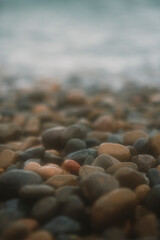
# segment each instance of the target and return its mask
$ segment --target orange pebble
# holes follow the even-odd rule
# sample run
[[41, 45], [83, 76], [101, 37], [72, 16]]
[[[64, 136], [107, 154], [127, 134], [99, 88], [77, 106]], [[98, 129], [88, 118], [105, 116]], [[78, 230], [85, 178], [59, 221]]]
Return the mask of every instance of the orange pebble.
[[73, 160], [68, 159], [64, 161], [62, 165], [62, 167], [65, 171], [66, 170], [72, 174], [78, 175], [80, 166], [77, 162]]
[[38, 173], [38, 171], [41, 167], [42, 166], [38, 163], [34, 162], [29, 162], [24, 168], [24, 170], [31, 171]]
[[63, 173], [63, 170], [58, 166], [59, 167], [51, 166], [44, 166], [38, 169], [38, 173], [42, 178], [46, 180], [47, 179], [55, 175], [58, 175]]

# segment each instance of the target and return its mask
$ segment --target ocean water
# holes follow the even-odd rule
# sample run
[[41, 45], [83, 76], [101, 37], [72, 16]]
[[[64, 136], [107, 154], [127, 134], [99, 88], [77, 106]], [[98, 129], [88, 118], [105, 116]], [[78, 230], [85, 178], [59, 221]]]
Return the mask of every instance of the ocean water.
[[78, 76], [81, 82], [87, 84], [91, 84], [95, 82], [102, 82], [116, 87], [121, 85], [126, 81], [133, 81], [141, 84], [158, 85], [160, 82], [160, 0], [44, 0], [0, 0], [0, 76], [1, 82], [13, 81], [15, 85], [22, 86], [29, 84], [35, 79], [47, 78], [60, 79], [65, 82], [69, 79], [74, 79]]

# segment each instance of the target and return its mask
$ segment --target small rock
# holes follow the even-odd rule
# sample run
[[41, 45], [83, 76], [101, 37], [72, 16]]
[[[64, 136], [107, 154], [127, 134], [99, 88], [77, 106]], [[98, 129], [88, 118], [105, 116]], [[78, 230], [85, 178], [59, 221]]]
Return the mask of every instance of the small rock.
[[86, 148], [86, 146], [85, 142], [79, 139], [70, 139], [67, 143], [65, 147], [65, 150], [66, 154], [67, 154], [81, 150]]
[[137, 170], [137, 165], [135, 163], [127, 162], [122, 162], [124, 163], [120, 163], [113, 165], [106, 169], [106, 173], [113, 174], [118, 170], [121, 168], [127, 167], [132, 169]]
[[43, 167], [39, 168], [37, 172], [44, 180], [49, 179], [49, 178], [54, 176], [56, 175], [63, 174], [63, 169], [58, 166], [59, 165], [53, 164], [51, 165], [44, 165]]
[[26, 138], [25, 139], [22, 144], [20, 148], [21, 151], [24, 151], [35, 146], [40, 144], [40, 139], [39, 141], [38, 137], [30, 136]]
[[107, 154], [110, 155], [115, 158], [119, 160], [120, 161], [124, 162], [125, 161], [129, 161], [129, 160], [131, 156], [130, 152], [128, 148], [122, 145], [113, 143], [103, 143], [99, 146], [98, 153], [99, 155], [103, 154]]
[[67, 103], [69, 104], [78, 105], [82, 105], [86, 104], [87, 100], [87, 96], [84, 94], [86, 93], [81, 90], [75, 89], [73, 90], [72, 90], [67, 94], [66, 99]]
[[62, 234], [64, 233], [68, 234], [66, 233], [79, 234], [81, 232], [81, 228], [80, 224], [76, 221], [68, 217], [63, 216], [59, 216], [55, 218], [49, 222], [45, 225], [44, 225], [43, 229], [49, 232], [54, 235]]
[[91, 164], [93, 166], [97, 166], [105, 169], [109, 168], [109, 167], [114, 165], [120, 163], [120, 161], [111, 156], [107, 154], [102, 154], [98, 156]]
[[38, 171], [41, 167], [41, 165], [39, 163], [35, 162], [30, 162], [24, 166], [24, 170], [28, 171], [32, 171], [33, 172], [38, 173]]
[[84, 140], [86, 144], [87, 148], [91, 148], [94, 147], [99, 146], [101, 142], [97, 139], [92, 138], [88, 138]]
[[21, 130], [18, 125], [17, 125], [13, 123], [0, 123], [0, 143], [3, 143], [8, 141], [15, 140], [19, 139], [19, 138], [21, 134]]
[[143, 172], [147, 172], [150, 168], [156, 167], [156, 163], [157, 161], [154, 157], [150, 155], [145, 154], [143, 155], [138, 155], [134, 157], [132, 157], [131, 161], [137, 165], [139, 171]]
[[160, 155], [160, 146], [159, 148], [160, 144], [160, 134], [157, 134], [150, 139], [150, 143], [151, 149], [154, 155], [156, 156]]
[[147, 177], [149, 178], [150, 184], [151, 187], [155, 186], [159, 184], [160, 184], [160, 171], [159, 173], [158, 169], [154, 168], [150, 168], [147, 173]]
[[91, 219], [93, 228], [99, 230], [103, 229], [109, 225], [111, 224], [115, 224], [123, 220], [132, 215], [134, 211], [136, 206], [138, 203], [136, 195], [134, 192], [126, 188], [119, 188], [121, 189], [116, 189], [104, 195], [97, 200], [92, 207], [91, 212]]
[[103, 142], [107, 141], [108, 135], [108, 133], [107, 132], [97, 131], [92, 131], [88, 133], [87, 136], [87, 140], [88, 138], [91, 139], [97, 139], [101, 142]]
[[59, 156], [50, 152], [48, 152], [46, 151], [43, 158], [44, 163], [51, 163], [61, 165], [62, 161], [64, 160]]
[[108, 136], [107, 141], [108, 142], [110, 143], [114, 143], [123, 144], [123, 139], [121, 135], [116, 134], [112, 134]]
[[35, 136], [33, 135], [38, 135], [41, 127], [40, 119], [39, 121], [38, 117], [34, 117], [36, 116], [32, 117], [28, 120], [28, 121], [24, 129], [25, 134]]
[[64, 203], [71, 195], [75, 195], [79, 196], [80, 194], [80, 190], [78, 186], [63, 186], [65, 187], [61, 187], [56, 190], [56, 197], [60, 203]]
[[56, 188], [58, 188], [64, 186], [76, 186], [78, 184], [78, 180], [76, 176], [74, 175], [68, 174], [65, 174], [61, 175], [56, 175], [52, 177], [49, 178], [46, 182], [46, 183], [51, 185]]
[[146, 207], [150, 209], [150, 210], [154, 212], [159, 216], [160, 216], [160, 203], [159, 205], [160, 199], [160, 184], [159, 184], [155, 186], [151, 189], [146, 197], [146, 202], [145, 200], [146, 206]]
[[35, 147], [28, 149], [23, 152], [20, 152], [19, 155], [19, 160], [23, 162], [29, 159], [43, 159], [43, 158], [45, 151], [44, 147], [40, 147], [42, 146], [38, 147]]
[[95, 201], [98, 198], [102, 195], [110, 191], [119, 187], [119, 184], [117, 180], [112, 176], [108, 174], [99, 173], [99, 172], [97, 173], [93, 173], [80, 181], [80, 188], [84, 197], [91, 202]]
[[134, 147], [138, 153], [139, 154], [148, 154], [152, 152], [151, 150], [150, 143], [148, 138], [142, 138], [138, 139], [134, 144]]
[[55, 197], [49, 196], [44, 198], [43, 198], [36, 202], [31, 211], [31, 216], [39, 221], [44, 223], [44, 222], [48, 221], [54, 217], [57, 214], [58, 210], [58, 202]]
[[17, 153], [11, 150], [7, 149], [5, 150], [3, 150], [0, 154], [0, 168], [4, 168], [5, 169], [9, 167], [9, 166], [13, 164], [17, 161], [18, 157]]
[[32, 199], [36, 199], [48, 196], [54, 196], [55, 192], [54, 188], [50, 186], [43, 184], [39, 184], [41, 185], [26, 185], [21, 188], [19, 192], [19, 196], [24, 199], [28, 199], [28, 200]]
[[124, 133], [123, 138], [125, 146], [126, 145], [133, 145], [138, 139], [143, 138], [149, 138], [149, 135], [143, 131], [139, 130], [135, 130], [133, 131], [129, 131]]
[[76, 161], [68, 159], [67, 159], [63, 162], [62, 167], [63, 169], [71, 173], [72, 174], [78, 175], [80, 166]]
[[105, 116], [101, 116], [95, 121], [93, 125], [93, 129], [101, 131], [105, 131], [114, 132], [117, 130], [117, 126], [115, 121], [112, 116], [107, 115]]
[[79, 176], [82, 178], [87, 176], [93, 173], [98, 172], [105, 173], [103, 168], [95, 166], [84, 165], [80, 167], [79, 172]]
[[127, 187], [133, 189], [135, 189], [138, 185], [142, 184], [146, 184], [148, 183], [146, 178], [141, 174], [133, 169], [126, 167], [122, 168], [121, 168], [114, 173], [114, 175], [117, 179], [119, 182], [121, 187]]
[[80, 150], [67, 155], [66, 158], [67, 159], [71, 159], [75, 161], [81, 165], [84, 163], [85, 159], [89, 156], [93, 156], [95, 159], [97, 156], [97, 150], [93, 149], [83, 149], [85, 150]]
[[148, 185], [144, 184], [140, 184], [142, 185], [138, 185], [135, 189], [135, 192], [138, 198], [140, 203], [143, 203], [144, 202], [147, 195], [151, 189]]

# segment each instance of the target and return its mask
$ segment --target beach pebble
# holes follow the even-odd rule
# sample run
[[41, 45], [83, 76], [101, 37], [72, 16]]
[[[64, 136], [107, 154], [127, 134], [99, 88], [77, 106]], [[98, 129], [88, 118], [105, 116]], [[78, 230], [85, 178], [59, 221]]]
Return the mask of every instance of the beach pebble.
[[71, 173], [72, 174], [78, 175], [80, 167], [80, 166], [76, 161], [68, 159], [67, 159], [63, 162], [62, 166], [62, 170], [63, 169]]
[[66, 159], [71, 159], [75, 161], [81, 165], [84, 163], [85, 159], [89, 156], [94, 156], [92, 157], [96, 158], [98, 154], [97, 151], [98, 150], [92, 149], [85, 149], [81, 150], [71, 153], [66, 156]]
[[138, 202], [136, 195], [134, 192], [126, 188], [119, 188], [121, 189], [116, 189], [102, 196], [96, 201], [92, 207], [91, 212], [91, 220], [93, 228], [94, 229], [101, 230], [108, 226], [109, 225], [119, 223], [117, 222], [122, 221], [128, 217], [130, 217], [133, 213]]
[[154, 212], [159, 216], [160, 216], [160, 203], [159, 205], [160, 199], [160, 184], [159, 184], [155, 186], [150, 190], [146, 197], [145, 204], [147, 208]]
[[121, 187], [127, 187], [133, 189], [135, 189], [138, 185], [143, 184], [147, 184], [148, 182], [146, 178], [141, 174], [137, 171], [131, 168], [127, 167], [124, 167], [119, 169], [114, 173], [114, 177], [119, 181]]
[[121, 135], [117, 134], [112, 134], [108, 136], [107, 141], [107, 142], [112, 143], [124, 144], [123, 143], [123, 137]]
[[38, 169], [42, 168], [41, 167], [41, 165], [37, 162], [31, 162], [33, 161], [26, 163], [24, 167], [24, 170], [28, 171], [32, 171], [33, 172], [38, 173]]
[[57, 213], [59, 208], [57, 199], [51, 196], [47, 196], [49, 197], [42, 198], [36, 202], [31, 210], [31, 214], [32, 218], [34, 218], [40, 222], [46, 222], [53, 218]]
[[112, 176], [108, 174], [106, 174], [99, 172], [95, 172], [97, 173], [92, 173], [92, 174], [84, 178], [80, 181], [80, 188], [85, 199], [91, 202], [95, 201], [98, 198], [102, 195], [110, 191], [119, 187], [119, 184], [117, 180]]
[[150, 143], [151, 149], [154, 155], [156, 156], [160, 155], [160, 134], [157, 134], [150, 139]]
[[132, 169], [137, 170], [137, 165], [135, 163], [129, 162], [124, 162], [122, 163], [118, 163], [114, 165], [113, 165], [106, 169], [106, 173], [113, 174], [118, 170], [121, 168], [127, 167]]
[[83, 141], [79, 139], [73, 138], [74, 139], [70, 139], [66, 144], [65, 149], [66, 154], [67, 154], [78, 151], [79, 150], [85, 149], [86, 147], [86, 143]]
[[64, 203], [70, 196], [75, 195], [79, 196], [80, 194], [80, 190], [78, 186], [64, 186], [59, 188], [56, 190], [56, 191], [55, 195], [58, 200], [60, 203]]
[[48, 231], [40, 230], [35, 232], [34, 232], [28, 236], [25, 240], [55, 240], [55, 239]]
[[0, 190], [2, 198], [5, 199], [16, 197], [18, 193], [20, 188], [25, 185], [32, 184], [40, 184], [42, 181], [41, 177], [37, 174], [33, 172], [21, 170], [13, 170], [9, 171], [4, 173], [5, 174], [0, 175]]
[[87, 176], [93, 173], [98, 172], [105, 173], [104, 169], [100, 167], [87, 165], [84, 165], [80, 167], [79, 172], [79, 176], [82, 178]]
[[34, 116], [30, 118], [27, 123], [24, 129], [24, 133], [27, 135], [32, 135], [32, 136], [36, 135], [35, 136], [39, 134], [41, 126], [41, 124], [39, 118], [35, 116]]
[[14, 123], [0, 123], [0, 143], [3, 143], [8, 141], [20, 139], [19, 138], [21, 134], [21, 132], [22, 132], [20, 127]]
[[42, 142], [45, 148], [48, 149], [61, 149], [62, 147], [62, 141], [61, 137], [63, 132], [64, 132], [65, 128], [66, 127], [58, 126], [56, 127], [55, 127], [48, 129], [47, 130], [43, 132], [42, 137]]
[[150, 184], [151, 187], [155, 186], [159, 184], [160, 184], [160, 171], [159, 173], [158, 169], [154, 168], [150, 168], [147, 173], [147, 177], [149, 178]]
[[76, 89], [73, 90], [70, 91], [70, 93], [69, 91], [66, 97], [66, 102], [69, 104], [78, 105], [82, 105], [86, 104], [87, 100], [87, 97], [84, 91]]
[[106, 154], [102, 154], [100, 155], [93, 161], [92, 161], [91, 165], [94, 166], [100, 167], [105, 169], [105, 170], [111, 166], [116, 164], [120, 163], [120, 161], [110, 155]]
[[44, 147], [39, 146], [41, 147], [36, 147], [30, 148], [24, 151], [25, 152], [20, 152], [18, 157], [19, 159], [19, 161], [23, 162], [29, 159], [33, 159], [31, 158], [36, 159], [36, 158], [39, 159], [43, 159], [43, 158], [45, 151]]
[[49, 232], [54, 235], [63, 234], [70, 234], [68, 233], [76, 234], [80, 233], [81, 229], [81, 227], [79, 223], [77, 221], [70, 218], [66, 216], [58, 216], [49, 222], [44, 225], [43, 229]]
[[19, 195], [21, 198], [30, 200], [32, 199], [36, 199], [48, 196], [54, 196], [55, 192], [54, 188], [48, 185], [44, 184], [37, 185], [36, 183], [36, 185], [32, 184], [33, 185], [26, 185], [21, 188], [19, 192]]
[[51, 152], [45, 151], [43, 159], [44, 164], [45, 163], [51, 163], [61, 165], [61, 164], [63, 160], [61, 157], [56, 154]]
[[95, 121], [93, 125], [93, 129], [101, 131], [105, 131], [114, 132], [117, 130], [117, 126], [115, 121], [112, 116], [107, 115], [105, 116], [101, 116]]
[[56, 175], [49, 178], [46, 182], [47, 184], [51, 185], [56, 188], [58, 188], [64, 186], [76, 186], [78, 184], [78, 180], [76, 176], [74, 175], [68, 174], [64, 174], [62, 175]]
[[100, 145], [101, 142], [97, 139], [92, 138], [88, 138], [83, 141], [86, 143], [86, 147], [89, 148], [95, 147]]
[[11, 150], [7, 149], [5, 150], [3, 150], [0, 154], [0, 168], [4, 168], [4, 169], [8, 168], [8, 167], [16, 162], [18, 158], [18, 154], [15, 152]]
[[120, 161], [124, 162], [125, 161], [129, 161], [129, 160], [131, 156], [130, 152], [128, 148], [120, 144], [112, 143], [103, 143], [99, 146], [98, 153], [99, 155], [103, 154], [107, 154], [110, 155], [115, 158], [119, 160]]
[[132, 157], [131, 161], [137, 165], [139, 171], [143, 172], [147, 172], [150, 168], [156, 167], [157, 160], [152, 156], [150, 155], [145, 154], [143, 155], [139, 155]]
[[63, 174], [63, 169], [58, 166], [59, 165], [53, 164], [51, 165], [45, 165], [40, 168], [39, 167], [37, 173], [45, 180], [49, 179], [51, 177], [56, 175]]
[[97, 139], [101, 142], [103, 142], [107, 141], [107, 139], [109, 135], [107, 132], [97, 131], [92, 131], [88, 133], [86, 137], [88, 139]]
[[134, 191], [135, 191], [136, 194], [140, 203], [143, 203], [144, 202], [147, 195], [151, 189], [148, 185], [144, 184], [141, 184], [137, 186]]
[[23, 151], [24, 151], [35, 146], [40, 144], [40, 139], [39, 141], [38, 137], [32, 136], [30, 136], [26, 138], [25, 139], [21, 145], [20, 149], [18, 150]]
[[136, 150], [138, 154], [148, 154], [152, 152], [151, 150], [150, 143], [148, 138], [142, 138], [138, 139], [134, 144], [134, 147]]
[[135, 130], [133, 131], [129, 131], [124, 133], [123, 138], [124, 144], [127, 145], [133, 145], [136, 141], [137, 140], [141, 138], [147, 138], [145, 139], [149, 138], [149, 135], [143, 131], [139, 130]]

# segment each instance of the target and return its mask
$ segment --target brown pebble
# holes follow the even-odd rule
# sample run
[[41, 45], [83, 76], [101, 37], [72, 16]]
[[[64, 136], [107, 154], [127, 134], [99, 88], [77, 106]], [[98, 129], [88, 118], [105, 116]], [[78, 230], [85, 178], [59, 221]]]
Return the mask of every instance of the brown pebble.
[[139, 130], [135, 130], [133, 131], [129, 131], [124, 133], [123, 138], [125, 146], [126, 145], [133, 145], [136, 141], [137, 140], [141, 138], [148, 138], [149, 136], [148, 134], [143, 131]]
[[11, 141], [13, 142], [8, 142], [7, 145], [14, 151], [19, 151], [21, 147], [22, 143], [21, 141]]
[[102, 116], [97, 119], [94, 123], [93, 125], [93, 129], [103, 131], [115, 132], [117, 128], [116, 122], [115, 121], [112, 116], [106, 115], [108, 116]]
[[63, 162], [62, 167], [62, 168], [66, 170], [72, 174], [78, 175], [80, 166], [76, 161], [68, 159], [67, 159]]
[[0, 174], [3, 174], [5, 171], [3, 168], [0, 168]]
[[40, 130], [41, 124], [40, 125], [40, 120], [36, 117], [31, 117], [28, 121], [24, 129], [25, 134], [30, 135], [34, 135], [32, 136], [37, 135], [38, 135]]
[[5, 149], [7, 150], [5, 150], [0, 153], [0, 168], [4, 168], [4, 169], [8, 168], [8, 167], [16, 162], [18, 158], [18, 154], [15, 152], [11, 150]]
[[137, 163], [138, 170], [142, 172], [146, 172], [151, 168], [152, 168], [156, 167], [156, 163], [157, 161], [154, 157], [150, 155], [145, 154], [143, 155], [139, 155], [132, 157], [131, 161], [135, 163], [136, 165]]
[[126, 188], [119, 188], [121, 189], [116, 189], [104, 195], [97, 200], [92, 207], [91, 212], [91, 220], [93, 228], [94, 229], [101, 230], [111, 224], [115, 224], [131, 216], [133, 213], [138, 202], [136, 194], [132, 191]]
[[138, 185], [135, 189], [135, 192], [138, 198], [140, 203], [143, 203], [148, 193], [151, 189], [148, 185], [144, 184], [140, 184], [142, 185]]
[[92, 131], [88, 133], [87, 136], [88, 139], [97, 139], [101, 141], [101, 142], [105, 142], [107, 139], [109, 135], [109, 133], [100, 131]]
[[46, 183], [51, 185], [56, 188], [58, 188], [64, 186], [77, 186], [78, 182], [78, 180], [76, 176], [74, 175], [69, 174], [66, 174], [62, 175], [56, 175], [52, 177], [49, 178], [46, 182]]
[[41, 167], [42, 166], [38, 163], [36, 162], [29, 162], [26, 166], [25, 164], [24, 170], [31, 171], [38, 173], [38, 171]]
[[86, 93], [81, 90], [75, 89], [73, 90], [71, 90], [66, 97], [66, 99], [67, 103], [75, 105], [81, 105], [86, 103], [87, 102], [87, 98], [85, 94]]
[[40, 143], [40, 141], [37, 137], [32, 136], [25, 138], [25, 139], [20, 148], [21, 151], [24, 151], [35, 146], [39, 145]]
[[85, 177], [93, 173], [98, 172], [105, 173], [103, 168], [95, 166], [85, 165], [84, 165], [80, 167], [79, 172], [79, 176], [82, 177], [80, 178]]
[[46, 166], [48, 165], [46, 165], [44, 166], [40, 168], [39, 168], [37, 173], [44, 179], [46, 180], [47, 179], [53, 176], [58, 175], [63, 173], [63, 170], [57, 165], [54, 166], [50, 165]]
[[102, 154], [98, 156], [91, 164], [92, 166], [96, 166], [101, 167], [105, 169], [106, 169], [111, 166], [116, 164], [120, 163], [120, 161], [110, 155], [106, 154]]
[[54, 240], [55, 239], [49, 232], [42, 230], [38, 230], [40, 231], [37, 231], [29, 235], [25, 240]]
[[160, 155], [160, 146], [159, 148], [160, 144], [160, 134], [156, 134], [153, 138], [150, 139], [150, 143], [151, 147], [152, 150], [154, 155], [156, 156]]
[[0, 143], [3, 142], [1, 143], [8, 141], [16, 140], [19, 139], [19, 138], [21, 134], [21, 130], [19, 126], [14, 123], [0, 123]]
[[107, 154], [110, 155], [115, 158], [122, 162], [129, 161], [129, 160], [131, 156], [130, 152], [128, 148], [120, 144], [112, 143], [103, 143], [99, 146], [98, 153], [99, 155], [103, 154]]
[[126, 167], [131, 168], [135, 170], [137, 170], [137, 165], [135, 163], [127, 162], [122, 162], [124, 163], [120, 163], [113, 165], [106, 169], [106, 173], [113, 174], [119, 169], [122, 168]]

